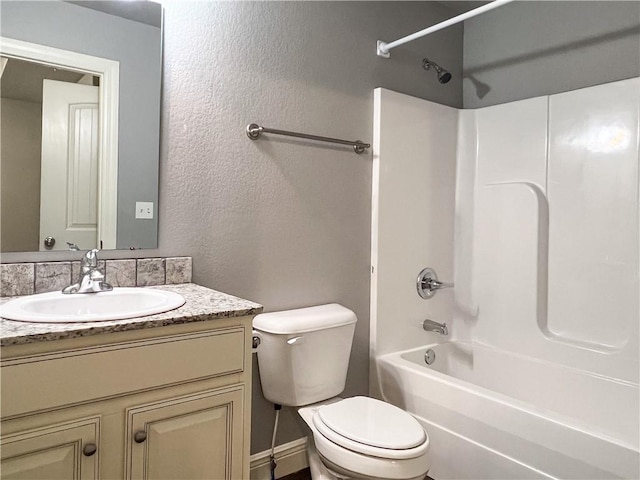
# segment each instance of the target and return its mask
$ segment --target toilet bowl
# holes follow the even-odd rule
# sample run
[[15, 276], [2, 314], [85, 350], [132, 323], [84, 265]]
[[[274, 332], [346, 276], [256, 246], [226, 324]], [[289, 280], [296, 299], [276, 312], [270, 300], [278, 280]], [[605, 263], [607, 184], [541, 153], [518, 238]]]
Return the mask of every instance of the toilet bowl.
[[[309, 446], [310, 452], [317, 451], [320, 460], [327, 471], [321, 478], [408, 480], [423, 480], [430, 466], [429, 447], [429, 438], [417, 421], [407, 413], [396, 407], [368, 397], [352, 397], [345, 399], [335, 399], [300, 408], [298, 412], [311, 431], [312, 439]], [[309, 454], [309, 459], [311, 464], [313, 454]]]
[[407, 412], [379, 400], [362, 396], [343, 399], [337, 397], [344, 389], [356, 319], [355, 313], [337, 303], [280, 312], [274, 312], [258, 315], [253, 319], [254, 335], [260, 338], [257, 354], [262, 388], [265, 398], [276, 404], [295, 407], [311, 431], [309, 443], [309, 458], [313, 480], [325, 480], [339, 478], [377, 480], [423, 480], [430, 466], [428, 436], [420, 424]]

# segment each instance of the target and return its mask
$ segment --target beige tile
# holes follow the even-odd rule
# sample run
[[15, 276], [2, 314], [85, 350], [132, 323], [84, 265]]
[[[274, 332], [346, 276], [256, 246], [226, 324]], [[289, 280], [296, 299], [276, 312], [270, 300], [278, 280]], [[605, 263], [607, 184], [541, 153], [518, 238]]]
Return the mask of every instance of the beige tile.
[[26, 295], [34, 293], [34, 280], [35, 276], [33, 263], [17, 263], [13, 264], [0, 264], [0, 296], [5, 296]]
[[106, 282], [110, 284], [114, 287], [136, 287], [136, 259], [126, 259], [124, 260], [106, 260]]
[[71, 284], [71, 262], [44, 262], [44, 263], [35, 263], [35, 293], [41, 293], [61, 290]]
[[192, 279], [192, 257], [172, 257], [166, 259], [166, 278], [165, 283], [170, 284], [191, 283]]
[[142, 286], [161, 285], [165, 284], [165, 258], [149, 258], [147, 259], [137, 259], [137, 285]]

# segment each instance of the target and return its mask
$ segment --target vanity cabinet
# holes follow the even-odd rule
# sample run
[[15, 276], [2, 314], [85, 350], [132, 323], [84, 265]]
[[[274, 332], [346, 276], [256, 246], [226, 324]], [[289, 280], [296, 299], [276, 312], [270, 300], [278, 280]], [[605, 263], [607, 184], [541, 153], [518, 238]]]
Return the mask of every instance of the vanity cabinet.
[[2, 391], [1, 479], [8, 479], [149, 479], [249, 479], [249, 457], [251, 378], [251, 316], [244, 316], [69, 339], [2, 347], [1, 373]]
[[127, 451], [128, 457], [126, 479], [174, 480], [179, 478], [200, 479], [242, 478], [242, 419], [243, 389], [236, 387], [226, 389], [213, 390], [134, 407], [127, 410]]
[[97, 449], [97, 443], [99, 436], [99, 417], [89, 419], [58, 424], [36, 429], [22, 431], [3, 437], [1, 449], [1, 470], [2, 478], [8, 480], [32, 480], [37, 479], [60, 480], [72, 479], [85, 480], [93, 480], [98, 478], [99, 467]]

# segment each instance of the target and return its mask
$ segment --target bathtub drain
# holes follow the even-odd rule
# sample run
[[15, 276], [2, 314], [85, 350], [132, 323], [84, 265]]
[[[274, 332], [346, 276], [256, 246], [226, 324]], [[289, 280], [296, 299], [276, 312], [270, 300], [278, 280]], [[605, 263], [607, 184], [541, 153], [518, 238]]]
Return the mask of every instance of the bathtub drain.
[[425, 362], [427, 365], [431, 365], [435, 360], [435, 355], [436, 357], [434, 350], [430, 349], [428, 349], [425, 354]]

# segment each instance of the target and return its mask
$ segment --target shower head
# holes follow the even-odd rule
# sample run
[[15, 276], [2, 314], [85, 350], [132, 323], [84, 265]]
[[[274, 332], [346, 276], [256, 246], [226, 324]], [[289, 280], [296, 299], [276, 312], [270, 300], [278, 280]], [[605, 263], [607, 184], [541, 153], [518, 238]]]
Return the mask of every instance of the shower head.
[[429, 70], [432, 66], [434, 68], [437, 74], [438, 80], [441, 84], [445, 84], [449, 82], [452, 77], [451, 73], [441, 67], [434, 62], [431, 61], [424, 57], [422, 65], [425, 70]]

